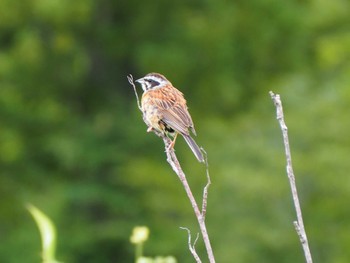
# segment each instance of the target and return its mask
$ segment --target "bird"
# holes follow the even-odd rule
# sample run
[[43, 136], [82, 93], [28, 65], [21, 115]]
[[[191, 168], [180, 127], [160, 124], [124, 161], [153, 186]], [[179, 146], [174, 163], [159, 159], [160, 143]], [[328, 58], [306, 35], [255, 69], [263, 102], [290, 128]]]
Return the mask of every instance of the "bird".
[[167, 78], [161, 74], [157, 73], [150, 73], [135, 81], [140, 83], [143, 90], [141, 101], [141, 108], [143, 115], [143, 119], [148, 127], [147, 131], [150, 132], [154, 130], [167, 136], [169, 135], [173, 137], [172, 144], [169, 146], [174, 147], [176, 139], [178, 134], [183, 135], [182, 136], [199, 162], [204, 162], [204, 157], [199, 147], [195, 141], [191, 136], [190, 133], [196, 135], [196, 133], [192, 119], [187, 107], [187, 103], [182, 92], [175, 88]]

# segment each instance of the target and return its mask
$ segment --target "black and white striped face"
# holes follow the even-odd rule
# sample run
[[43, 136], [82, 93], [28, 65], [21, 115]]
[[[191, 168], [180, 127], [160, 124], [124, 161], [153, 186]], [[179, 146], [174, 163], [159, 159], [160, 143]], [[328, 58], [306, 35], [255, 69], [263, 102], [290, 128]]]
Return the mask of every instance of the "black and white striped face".
[[137, 80], [135, 81], [140, 83], [144, 92], [148, 91], [149, 90], [159, 88], [165, 85], [170, 83], [164, 76], [158, 73], [149, 73], [144, 77]]

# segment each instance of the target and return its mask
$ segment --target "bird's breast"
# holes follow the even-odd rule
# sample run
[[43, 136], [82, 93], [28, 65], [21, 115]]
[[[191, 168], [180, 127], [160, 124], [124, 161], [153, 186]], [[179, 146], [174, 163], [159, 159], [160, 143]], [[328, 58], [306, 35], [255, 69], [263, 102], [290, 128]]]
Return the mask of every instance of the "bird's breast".
[[160, 124], [161, 117], [159, 112], [159, 108], [152, 102], [152, 98], [151, 98], [148, 96], [143, 96], [141, 102], [141, 104], [143, 115], [144, 120], [147, 125], [148, 126], [160, 131], [162, 130], [162, 126], [161, 128], [159, 122]]

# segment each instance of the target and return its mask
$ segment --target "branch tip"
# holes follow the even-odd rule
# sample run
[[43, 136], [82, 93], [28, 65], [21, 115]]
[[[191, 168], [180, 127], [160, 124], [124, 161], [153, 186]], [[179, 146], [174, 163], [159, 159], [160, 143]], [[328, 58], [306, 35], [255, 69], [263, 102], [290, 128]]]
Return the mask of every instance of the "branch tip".
[[129, 74], [127, 77], [128, 81], [133, 88], [137, 101], [137, 104], [140, 111], [142, 111], [142, 109], [139, 98], [136, 88], [135, 83], [134, 83], [132, 74]]
[[180, 227], [180, 229], [185, 230], [187, 231], [188, 235], [188, 247], [191, 253], [195, 259], [197, 263], [201, 263], [201, 260], [198, 255], [195, 249], [195, 246], [197, 242], [199, 237], [199, 233], [197, 233], [195, 241], [194, 241], [192, 245], [191, 238], [191, 231], [186, 227]]

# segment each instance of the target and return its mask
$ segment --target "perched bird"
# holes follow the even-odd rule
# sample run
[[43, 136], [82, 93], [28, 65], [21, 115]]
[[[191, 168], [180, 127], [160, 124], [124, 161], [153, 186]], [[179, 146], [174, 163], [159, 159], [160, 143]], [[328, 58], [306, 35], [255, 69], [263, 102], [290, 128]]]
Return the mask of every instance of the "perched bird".
[[140, 83], [144, 92], [141, 101], [141, 106], [143, 113], [143, 118], [148, 127], [148, 132], [152, 131], [153, 129], [166, 135], [169, 134], [174, 137], [171, 147], [174, 146], [177, 135], [181, 134], [198, 160], [200, 162], [204, 162], [204, 157], [199, 147], [190, 135], [190, 130], [195, 136], [196, 134], [192, 119], [188, 111], [187, 104], [182, 92], [175, 88], [170, 81], [169, 81], [162, 75], [158, 73], [149, 73], [144, 77], [135, 81]]

